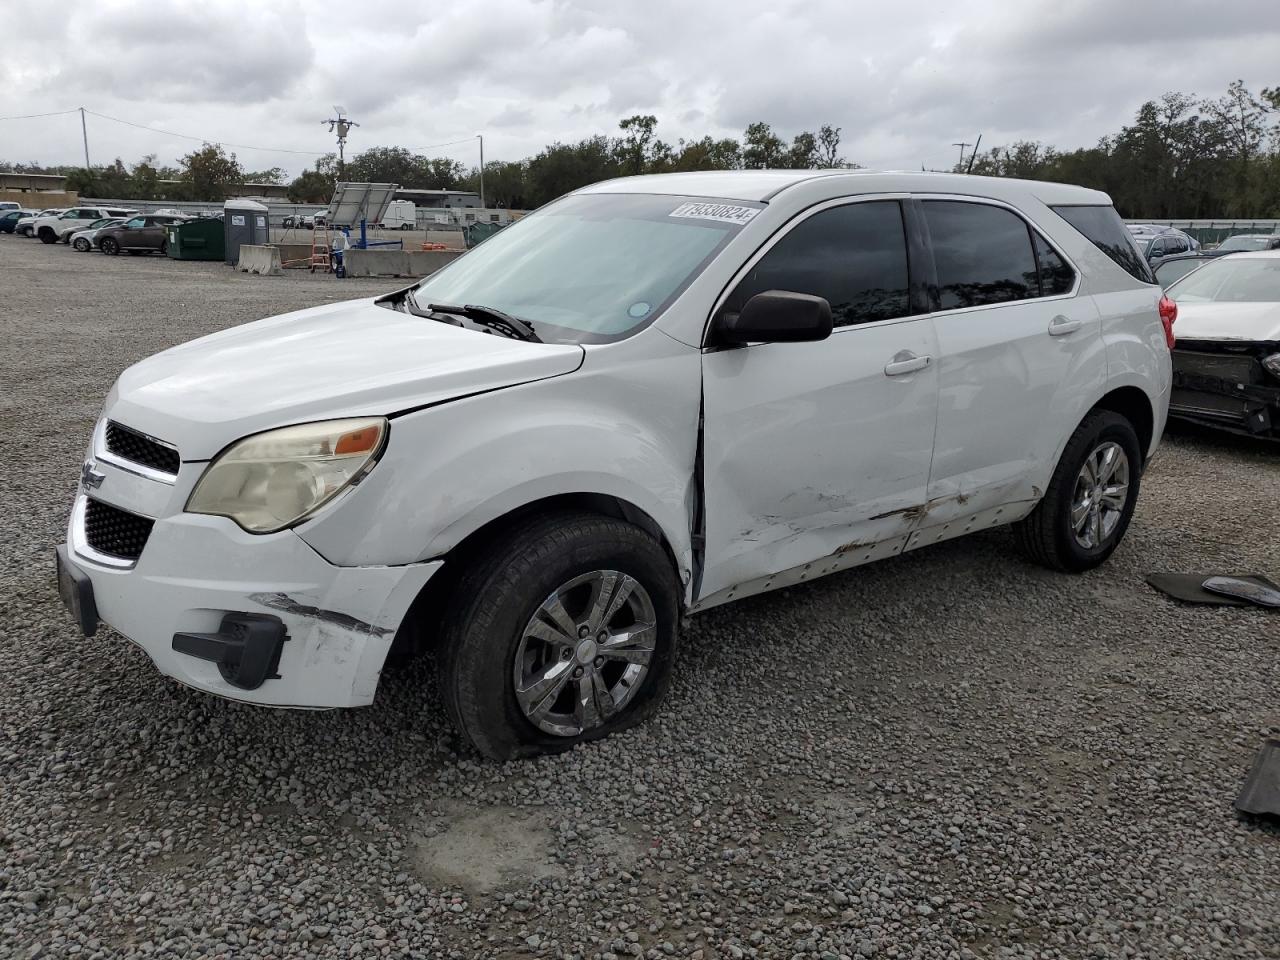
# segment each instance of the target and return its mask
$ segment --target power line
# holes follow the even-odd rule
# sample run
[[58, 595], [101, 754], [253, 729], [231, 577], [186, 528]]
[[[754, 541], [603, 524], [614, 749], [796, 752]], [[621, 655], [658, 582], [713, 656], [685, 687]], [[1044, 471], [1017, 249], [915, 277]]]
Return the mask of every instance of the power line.
[[408, 147], [407, 150], [425, 150], [438, 148], [448, 146], [471, 143], [478, 138], [474, 135], [462, 139], [429, 145]]
[[282, 148], [270, 148], [266, 147], [233, 143], [213, 139], [206, 137], [195, 136], [177, 133], [102, 114], [86, 109], [85, 112], [96, 117], [129, 126], [172, 137], [239, 149], [311, 156], [323, 156], [326, 152], [316, 151], [305, 151]]
[[64, 115], [78, 112], [78, 108], [74, 108], [70, 110], [26, 115], [20, 115], [0, 117], [0, 121], [29, 119]]

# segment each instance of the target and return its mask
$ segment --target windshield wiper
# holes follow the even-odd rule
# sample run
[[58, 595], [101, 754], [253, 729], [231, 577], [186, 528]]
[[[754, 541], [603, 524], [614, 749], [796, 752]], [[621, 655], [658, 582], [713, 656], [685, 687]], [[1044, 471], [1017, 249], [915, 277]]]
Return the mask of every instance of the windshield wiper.
[[503, 330], [518, 339], [541, 343], [542, 341], [530, 323], [495, 308], [475, 304], [457, 305], [433, 303], [428, 305], [430, 312], [449, 314], [465, 317], [473, 322], [489, 327]]

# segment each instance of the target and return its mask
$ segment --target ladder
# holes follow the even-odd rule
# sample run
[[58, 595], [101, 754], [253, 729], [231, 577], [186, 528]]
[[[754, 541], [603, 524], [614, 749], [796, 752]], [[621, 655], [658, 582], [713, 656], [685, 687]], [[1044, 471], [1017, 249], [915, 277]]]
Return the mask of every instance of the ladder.
[[324, 273], [328, 273], [332, 271], [330, 234], [327, 220], [325, 225], [313, 224], [310, 258], [309, 262], [310, 272], [315, 272], [318, 267], [322, 268]]

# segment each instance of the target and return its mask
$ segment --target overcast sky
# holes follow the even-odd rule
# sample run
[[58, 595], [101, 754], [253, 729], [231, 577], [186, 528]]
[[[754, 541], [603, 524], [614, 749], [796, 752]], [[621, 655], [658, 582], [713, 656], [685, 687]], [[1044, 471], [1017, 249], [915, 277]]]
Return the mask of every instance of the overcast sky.
[[[1279, 82], [1280, 0], [976, 0], [864, 2], [857, 0], [468, 0], [448, 3], [363, 0], [352, 3], [237, 2], [0, 0], [0, 117], [84, 108], [134, 123], [218, 142], [300, 151], [296, 154], [234, 147], [246, 169], [282, 166], [294, 175], [334, 145], [323, 121], [339, 103], [361, 124], [348, 141], [349, 154], [376, 145], [399, 145], [475, 163], [475, 142], [424, 149], [483, 132], [487, 159], [521, 159], [551, 141], [615, 132], [618, 119], [637, 112], [657, 114], [661, 138], [739, 135], [748, 123], [763, 119], [785, 138], [827, 122], [843, 129], [843, 155], [865, 166], [889, 168], [947, 167], [959, 156], [953, 143], [983, 134], [983, 148], [1026, 137], [1065, 147], [1087, 146], [1130, 120], [1140, 103], [1169, 90], [1217, 96], [1237, 77], [1254, 89]], [[0, 160], [82, 163], [79, 115], [0, 121]], [[198, 143], [89, 116], [89, 150], [93, 163], [154, 153], [170, 164]]]

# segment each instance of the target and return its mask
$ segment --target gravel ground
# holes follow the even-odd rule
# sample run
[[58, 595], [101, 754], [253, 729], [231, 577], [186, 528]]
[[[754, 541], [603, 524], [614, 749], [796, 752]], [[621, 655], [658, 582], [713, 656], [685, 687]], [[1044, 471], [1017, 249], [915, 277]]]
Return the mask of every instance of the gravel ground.
[[1007, 534], [998, 530], [721, 609], [692, 620], [668, 704], [652, 724], [556, 758], [500, 766], [459, 750], [437, 703], [430, 662], [390, 674], [370, 709], [324, 713], [271, 712], [178, 688], [112, 631], [80, 639], [55, 597], [52, 566], [89, 429], [110, 382], [125, 365], [170, 344], [264, 315], [387, 288], [385, 284], [296, 275], [252, 279], [215, 264], [107, 258], [0, 236], [0, 432], [11, 449], [0, 541], [4, 674], [0, 687], [0, 955], [7, 957], [923, 957], [1280, 957], [1280, 828], [1236, 818], [1230, 805], [1260, 738], [1280, 729], [1280, 617], [1250, 610], [1181, 608], [1143, 585], [1145, 572], [1203, 570], [1280, 572], [1280, 451], [1197, 434], [1170, 437], [1152, 468], [1128, 540], [1106, 568], [1080, 577], [1054, 575], [1016, 560]]

